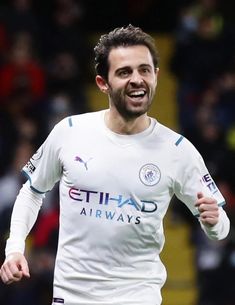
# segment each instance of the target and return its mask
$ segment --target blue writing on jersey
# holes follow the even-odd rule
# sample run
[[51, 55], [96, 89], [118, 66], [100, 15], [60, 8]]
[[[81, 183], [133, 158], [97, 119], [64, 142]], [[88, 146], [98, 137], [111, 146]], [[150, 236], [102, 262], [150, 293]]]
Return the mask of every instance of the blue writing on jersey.
[[74, 188], [70, 188], [69, 191], [69, 197], [74, 200], [76, 201], [90, 203], [95, 203], [101, 205], [105, 205], [116, 204], [117, 207], [121, 208], [126, 205], [132, 206], [134, 208], [139, 211], [148, 213], [152, 213], [156, 211], [157, 209], [157, 204], [155, 201], [145, 200], [136, 201], [135, 199], [131, 197], [127, 197], [127, 198], [120, 194], [115, 196], [107, 192], [103, 192], [88, 190], [78, 189]]
[[202, 177], [202, 179], [206, 186], [210, 191], [213, 194], [217, 192], [218, 190], [218, 189], [215, 183], [209, 173], [208, 173]]

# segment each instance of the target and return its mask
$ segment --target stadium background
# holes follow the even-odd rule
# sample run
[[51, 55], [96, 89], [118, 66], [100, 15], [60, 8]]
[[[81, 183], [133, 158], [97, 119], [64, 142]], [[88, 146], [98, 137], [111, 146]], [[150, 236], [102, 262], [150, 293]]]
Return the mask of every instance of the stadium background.
[[[178, 0], [140, 0], [98, 1], [54, 0], [46, 2], [37, 0], [0, 1], [0, 263], [4, 261], [4, 247], [9, 228], [10, 215], [14, 201], [23, 180], [20, 174], [20, 169], [45, 138], [55, 123], [67, 115], [101, 109], [107, 107], [106, 97], [99, 92], [94, 83], [93, 48], [99, 36], [117, 26], [132, 24], [143, 28], [154, 36], [160, 55], [160, 75], [157, 93], [150, 114], [163, 123], [188, 137], [197, 147], [204, 157], [208, 167], [227, 200], [226, 209], [231, 219], [232, 229], [228, 239], [221, 243], [207, 241], [204, 237], [195, 221], [183, 205], [174, 198], [165, 220], [166, 242], [162, 258], [168, 269], [168, 279], [163, 291], [163, 305], [234, 305], [235, 247], [234, 223], [235, 209], [235, 7], [235, 1], [203, 0], [188, 1]], [[58, 207], [57, 186], [46, 198], [37, 223], [33, 229], [27, 243], [27, 253], [31, 270], [31, 279], [11, 286], [0, 285], [0, 303], [10, 305], [50, 305], [54, 259], [56, 250], [58, 219]]]

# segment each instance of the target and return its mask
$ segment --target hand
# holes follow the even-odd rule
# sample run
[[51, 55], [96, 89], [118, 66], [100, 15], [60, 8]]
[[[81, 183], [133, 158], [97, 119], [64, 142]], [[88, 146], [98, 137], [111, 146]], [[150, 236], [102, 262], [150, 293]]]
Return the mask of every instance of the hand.
[[196, 207], [198, 207], [199, 215], [200, 213], [200, 218], [199, 218], [202, 224], [206, 226], [213, 226], [217, 224], [219, 220], [219, 208], [216, 200], [212, 198], [208, 197], [204, 197], [203, 193], [199, 192], [197, 195], [198, 199], [195, 204]]
[[3, 283], [7, 284], [11, 284], [11, 283], [20, 281], [23, 277], [29, 278], [30, 276], [29, 271], [28, 264], [23, 254], [19, 253], [13, 253], [9, 255], [8, 255], [5, 260], [1, 268], [0, 273], [1, 278], [3, 282]]

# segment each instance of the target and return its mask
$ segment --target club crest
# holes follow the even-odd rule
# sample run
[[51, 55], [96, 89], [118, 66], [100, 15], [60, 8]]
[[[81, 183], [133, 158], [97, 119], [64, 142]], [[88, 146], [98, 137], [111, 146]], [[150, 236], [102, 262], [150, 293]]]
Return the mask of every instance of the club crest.
[[144, 164], [146, 165], [142, 166], [139, 172], [139, 177], [141, 182], [145, 185], [149, 186], [153, 186], [157, 184], [160, 180], [161, 176], [161, 173], [159, 169], [156, 165], [152, 164]]

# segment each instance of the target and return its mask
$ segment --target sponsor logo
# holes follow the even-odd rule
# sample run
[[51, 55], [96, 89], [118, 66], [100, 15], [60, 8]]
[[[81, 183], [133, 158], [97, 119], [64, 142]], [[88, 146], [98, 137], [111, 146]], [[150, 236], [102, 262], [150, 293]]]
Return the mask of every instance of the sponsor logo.
[[[108, 221], [113, 221], [137, 225], [141, 223], [141, 213], [154, 213], [158, 209], [158, 205], [155, 201], [147, 200], [135, 200], [134, 198], [125, 196], [120, 194], [116, 195], [106, 192], [102, 192], [82, 189], [70, 188], [68, 194], [71, 199], [76, 202], [81, 202], [78, 207], [80, 211], [79, 214], [82, 216], [90, 217], [94, 217], [98, 219], [104, 219]], [[125, 206], [127, 209], [123, 210]]]
[[37, 166], [37, 164], [36, 160], [37, 161], [42, 157], [43, 153], [43, 147], [41, 146], [37, 151], [30, 159], [24, 167], [24, 169], [27, 173], [32, 174], [33, 174], [33, 173], [36, 169], [35, 163]]
[[31, 161], [28, 161], [24, 168], [24, 170], [30, 174], [34, 174], [32, 173], [34, 172], [36, 168]]
[[119, 208], [121, 208], [125, 206], [131, 206], [138, 211], [149, 213], [154, 213], [157, 209], [157, 203], [154, 201], [144, 200], [140, 200], [138, 201], [131, 197], [125, 197], [122, 195], [111, 195], [110, 193], [106, 192], [101, 192], [89, 190], [78, 189], [74, 188], [70, 188], [69, 193], [69, 197], [74, 200], [77, 201], [85, 203], [93, 203], [101, 205], [105, 205], [107, 206], [114, 205], [118, 207]]
[[203, 182], [212, 194], [216, 194], [214, 193], [218, 192], [218, 189], [215, 183], [209, 173], [208, 173], [202, 177], [202, 180]]
[[140, 180], [144, 185], [149, 186], [153, 186], [160, 182], [161, 177], [161, 173], [160, 170], [156, 165], [152, 164], [146, 164], [140, 168], [139, 175]]
[[89, 161], [93, 159], [94, 158], [90, 158], [86, 161], [84, 161], [81, 157], [77, 156], [76, 155], [74, 160], [79, 162], [83, 164], [86, 170], [88, 170], [88, 168], [87, 164]]
[[123, 213], [119, 213], [116, 211], [105, 210], [95, 209], [91, 208], [81, 207], [79, 214], [82, 216], [94, 217], [95, 218], [99, 219], [103, 219], [111, 221], [115, 221], [118, 222], [131, 224], [132, 223], [136, 225], [140, 224], [141, 220], [141, 217], [139, 216], [134, 216], [129, 214]]

